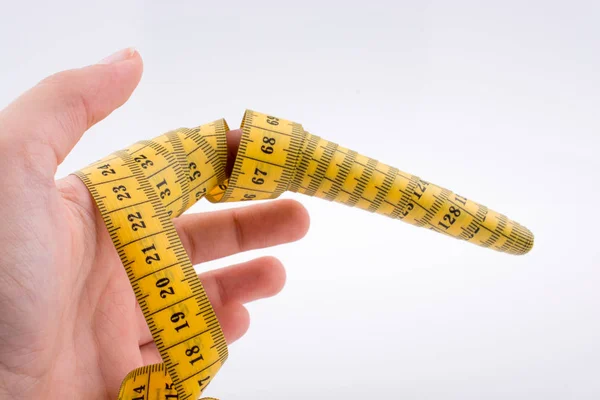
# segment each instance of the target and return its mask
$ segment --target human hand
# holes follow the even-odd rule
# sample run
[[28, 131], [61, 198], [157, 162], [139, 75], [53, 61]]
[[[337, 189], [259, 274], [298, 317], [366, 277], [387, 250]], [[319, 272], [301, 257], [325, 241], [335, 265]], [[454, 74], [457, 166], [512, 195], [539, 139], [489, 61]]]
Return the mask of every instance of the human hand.
[[[117, 53], [99, 64], [59, 73], [46, 79], [24, 94], [0, 113], [0, 287], [0, 397], [18, 399], [44, 398], [115, 399], [122, 379], [134, 368], [161, 361], [122, 265], [98, 211], [87, 189], [78, 178], [72, 175], [55, 181], [56, 169], [87, 129], [103, 119], [127, 100], [139, 82], [142, 72], [142, 60], [137, 52], [128, 49]], [[299, 203], [288, 199], [248, 207], [210, 213], [184, 215], [173, 221], [193, 265], [248, 250], [267, 247], [300, 239], [308, 229], [308, 214]], [[240, 338], [249, 327], [249, 317], [243, 303], [273, 295], [280, 291], [285, 281], [285, 272], [280, 262], [273, 257], [264, 257], [238, 265], [202, 274], [201, 278], [229, 344]], [[229, 151], [235, 153], [240, 131], [233, 131], [228, 134]]]

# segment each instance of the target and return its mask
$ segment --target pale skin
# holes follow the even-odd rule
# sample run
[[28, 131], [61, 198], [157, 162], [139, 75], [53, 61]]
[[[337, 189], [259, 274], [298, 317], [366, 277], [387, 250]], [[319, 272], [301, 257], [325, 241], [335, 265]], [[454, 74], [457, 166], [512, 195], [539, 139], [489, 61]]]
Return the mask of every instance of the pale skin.
[[[0, 398], [25, 399], [116, 399], [118, 388], [125, 375], [134, 368], [161, 361], [116, 252], [91, 197], [82, 182], [72, 175], [55, 181], [56, 169], [87, 129], [99, 122], [127, 101], [140, 80], [142, 73], [142, 60], [137, 51], [125, 49], [95, 65], [59, 73], [47, 78], [0, 111], [0, 286]], [[272, 246], [299, 240], [308, 231], [309, 219], [306, 210], [296, 201], [281, 200], [218, 212], [183, 215], [173, 221], [193, 265], [247, 250]], [[274, 295], [282, 289], [286, 277], [281, 262], [272, 257], [264, 257], [241, 264], [201, 274], [200, 278], [214, 307], [228, 343], [238, 340], [249, 328], [249, 316], [244, 303]], [[239, 130], [228, 133], [230, 153], [235, 153]]]

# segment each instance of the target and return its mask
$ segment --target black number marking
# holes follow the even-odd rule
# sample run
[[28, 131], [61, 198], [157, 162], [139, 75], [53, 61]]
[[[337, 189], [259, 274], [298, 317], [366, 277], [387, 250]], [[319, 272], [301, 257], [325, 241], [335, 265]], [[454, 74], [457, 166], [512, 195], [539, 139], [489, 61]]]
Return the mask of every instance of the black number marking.
[[275, 145], [276, 141], [275, 138], [270, 138], [266, 136], [264, 136], [263, 139], [263, 143], [271, 145]]
[[456, 218], [460, 216], [462, 214], [461, 213], [460, 209], [456, 208], [452, 205], [449, 209], [449, 213], [444, 215], [443, 220], [449, 222], [449, 226], [440, 221], [438, 224], [446, 229], [448, 229], [456, 222]]
[[156, 282], [156, 286], [159, 288], [165, 287], [166, 286], [170, 283], [170, 279], [168, 278], [161, 278]]
[[449, 209], [450, 213], [454, 215], [455, 217], [459, 217], [461, 214], [461, 210], [458, 208], [453, 207], [455, 206], [451, 206]]
[[239, 201], [248, 201], [253, 199], [256, 198], [256, 194], [244, 194], [244, 197]]
[[194, 359], [193, 359], [189, 361], [192, 366], [195, 362], [204, 360], [202, 354], [199, 354], [199, 352], [201, 351], [200, 350], [198, 346], [193, 346], [185, 351], [185, 353], [188, 357], [192, 357], [194, 354], [198, 354], [200, 355]]
[[275, 126], [279, 125], [279, 118], [271, 116], [267, 116], [267, 120], [266, 122], [270, 124]]
[[[145, 385], [143, 385], [133, 389], [137, 394], [143, 394], [145, 390]], [[145, 396], [140, 396], [132, 398], [132, 400], [144, 400], [145, 398]]]
[[[160, 261], [160, 257], [158, 253], [155, 252], [154, 254], [150, 255], [147, 256], [146, 259], [145, 258], [147, 264], [151, 264], [155, 261]], [[146, 248], [142, 249], [142, 251], [145, 255], [148, 251], [155, 250], [157, 250], [156, 249], [154, 244]]]
[[410, 211], [414, 209], [414, 205], [412, 203], [408, 203], [407, 205], [406, 212], [405, 210], [402, 214], [405, 218], [409, 213]]
[[422, 180], [419, 180], [417, 184], [418, 184], [418, 189], [419, 189], [421, 193], [419, 193], [415, 190], [413, 194], [419, 199], [421, 199], [422, 196], [425, 192], [429, 184], [430, 183]]
[[274, 151], [273, 147], [263, 145], [262, 147], [261, 145], [261, 150], [266, 154], [272, 154]]
[[[171, 193], [169, 189], [167, 188], [165, 188], [165, 190], [160, 192], [160, 196], [162, 200], [163, 199], [166, 197], [171, 195]], [[159, 191], [160, 191], [162, 186], [166, 186], [167, 185], [166, 178], [162, 180], [164, 181], [159, 182], [156, 186]]]
[[258, 185], [262, 185], [264, 183], [264, 179], [260, 177], [255, 177], [261, 175], [266, 176], [268, 172], [264, 171], [259, 170], [261, 169], [255, 168], [254, 175], [256, 175], [256, 176], [252, 178], [252, 182]]
[[175, 329], [178, 333], [181, 329], [185, 328], [189, 328], [189, 324], [187, 320], [185, 323], [175, 328]]
[[261, 150], [266, 154], [271, 154], [275, 151], [274, 150], [272, 146], [274, 146], [276, 142], [275, 138], [272, 138], [265, 136], [263, 138], [263, 143], [268, 144], [266, 145], [261, 146]]
[[[131, 197], [129, 193], [128, 194], [127, 189], [125, 186], [121, 185], [117, 186], [112, 188], [114, 189], [112, 189], [114, 193], [117, 193], [117, 198], [120, 202], [121, 201], [125, 199], [130, 199]], [[119, 192], [123, 192], [124, 193], [119, 193]]]
[[199, 387], [201, 388], [206, 385], [205, 382], [210, 380], [211, 376], [207, 376], [206, 378], [198, 380]]
[[185, 319], [185, 314], [182, 312], [176, 312], [170, 318], [173, 323], [179, 322], [181, 319]]
[[134, 158], [134, 161], [141, 164], [139, 165], [146, 170], [149, 167], [147, 166], [152, 166], [154, 165], [153, 162], [144, 155], [142, 154], [138, 155], [140, 156]]
[[[174, 290], [172, 286], [170, 286], [166, 289], [164, 289], [160, 291], [160, 297], [164, 299], [165, 298], [169, 295], [173, 295], [174, 294]], [[156, 287], [161, 288], [163, 288], [167, 286], [170, 282], [169, 278], [160, 278], [156, 283]]]
[[[171, 316], [171, 320], [173, 323], [177, 323], [178, 322], [182, 319], [185, 319], [185, 314], [182, 312], [176, 312]], [[189, 327], [188, 321], [185, 322], [185, 323], [174, 328], [178, 333], [181, 329]]]
[[132, 230], [136, 231], [141, 228], [146, 228], [146, 223], [142, 220], [142, 216], [140, 212], [135, 212], [137, 213], [129, 214], [127, 218], [129, 222], [133, 222], [132, 226]]
[[107, 176], [111, 174], [115, 174], [116, 173], [114, 169], [110, 168], [110, 164], [107, 164], [100, 166], [97, 168], [103, 170], [101, 173], [103, 176]]
[[204, 188], [200, 191], [196, 192], [195, 196], [197, 201], [198, 200], [200, 199], [202, 195], [206, 194], [206, 188]]
[[[170, 399], [178, 399], [180, 395], [176, 394], [165, 394], [165, 400]], [[165, 390], [176, 390], [174, 387], [174, 383], [168, 384], [169, 383], [165, 383]]]
[[[190, 181], [194, 181], [196, 179], [201, 177], [201, 172], [197, 170], [197, 166], [194, 162], [192, 162], [190, 163], [189, 164], [190, 173], [189, 177]], [[193, 173], [190, 171], [195, 170]]]
[[467, 198], [464, 197], [457, 194], [455, 194], [455, 200], [460, 203], [464, 206], [466, 206], [466, 204]]

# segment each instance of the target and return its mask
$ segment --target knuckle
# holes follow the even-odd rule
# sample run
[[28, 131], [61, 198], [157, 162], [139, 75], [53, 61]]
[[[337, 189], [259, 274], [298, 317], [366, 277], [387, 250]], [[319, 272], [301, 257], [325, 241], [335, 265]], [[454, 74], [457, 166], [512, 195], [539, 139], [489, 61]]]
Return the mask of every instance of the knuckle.
[[44, 87], [50, 87], [54, 89], [58, 89], [66, 87], [70, 83], [74, 81], [75, 75], [75, 71], [71, 70], [61, 71], [50, 75], [44, 78], [39, 82], [37, 86]]
[[236, 244], [238, 251], [245, 251], [247, 245], [246, 238], [244, 232], [244, 224], [242, 223], [240, 214], [238, 210], [233, 210], [231, 216], [234, 227], [234, 232], [235, 236]]
[[55, 155], [51, 148], [45, 144], [34, 141], [24, 141], [13, 149], [13, 160], [27, 176], [30, 184], [38, 184], [45, 183], [47, 187], [53, 185], [53, 180], [54, 170], [47, 167], [56, 163]]

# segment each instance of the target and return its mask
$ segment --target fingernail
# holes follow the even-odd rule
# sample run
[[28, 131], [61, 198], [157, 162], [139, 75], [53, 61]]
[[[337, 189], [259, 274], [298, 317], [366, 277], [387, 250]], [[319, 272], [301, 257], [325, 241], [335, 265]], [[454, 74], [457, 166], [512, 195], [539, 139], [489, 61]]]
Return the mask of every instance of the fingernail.
[[111, 64], [126, 60], [130, 58], [135, 52], [136, 51], [134, 47], [130, 47], [118, 51], [110, 55], [98, 62], [98, 64]]

